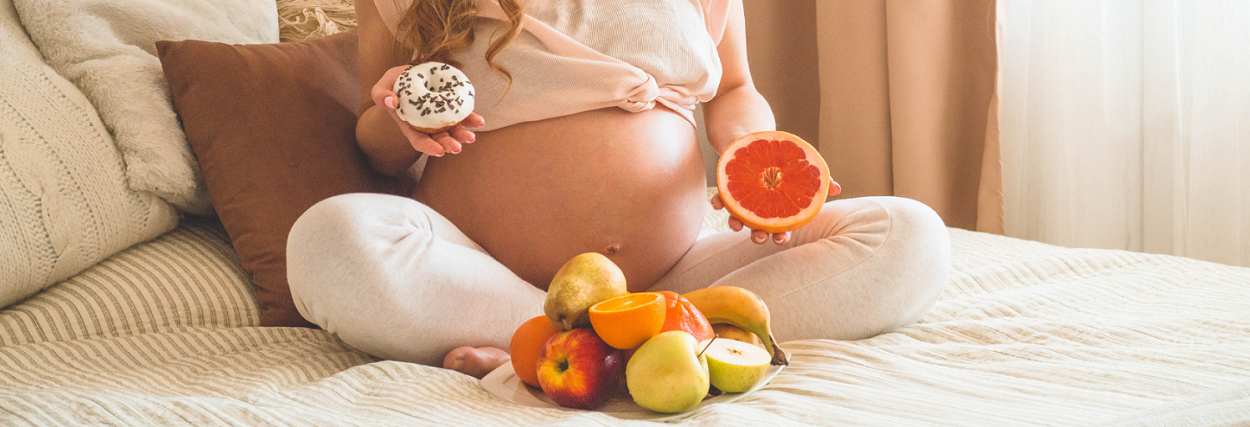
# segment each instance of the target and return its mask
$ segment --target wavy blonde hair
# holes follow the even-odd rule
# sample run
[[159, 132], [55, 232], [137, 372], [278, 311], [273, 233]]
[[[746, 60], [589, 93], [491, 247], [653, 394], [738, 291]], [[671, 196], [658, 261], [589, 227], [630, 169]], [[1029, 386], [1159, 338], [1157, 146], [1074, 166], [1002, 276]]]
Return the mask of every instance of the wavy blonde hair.
[[[455, 66], [461, 66], [449, 58], [453, 53], [466, 49], [471, 46], [474, 40], [473, 23], [479, 12], [472, 0], [414, 0], [397, 27], [397, 41], [406, 49], [414, 53], [413, 64], [434, 61], [449, 63]], [[508, 31], [501, 37], [492, 41], [485, 54], [485, 58], [490, 68], [503, 75], [511, 85], [512, 77], [508, 71], [495, 62], [495, 58], [501, 50], [516, 39], [521, 30], [521, 21], [524, 13], [522, 5], [516, 0], [499, 0], [499, 3], [509, 22]]]

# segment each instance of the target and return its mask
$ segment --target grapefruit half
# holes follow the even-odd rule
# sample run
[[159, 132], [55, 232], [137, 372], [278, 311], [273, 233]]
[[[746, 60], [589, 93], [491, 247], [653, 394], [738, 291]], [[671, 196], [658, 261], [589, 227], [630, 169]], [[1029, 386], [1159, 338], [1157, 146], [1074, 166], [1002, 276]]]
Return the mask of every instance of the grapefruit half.
[[717, 183], [720, 196], [730, 214], [742, 221], [747, 227], [773, 233], [789, 231], [799, 228], [811, 221], [821, 209], [830, 190], [829, 172], [825, 161], [812, 146], [793, 134], [779, 131], [763, 131], [742, 136], [730, 144], [718, 162]]

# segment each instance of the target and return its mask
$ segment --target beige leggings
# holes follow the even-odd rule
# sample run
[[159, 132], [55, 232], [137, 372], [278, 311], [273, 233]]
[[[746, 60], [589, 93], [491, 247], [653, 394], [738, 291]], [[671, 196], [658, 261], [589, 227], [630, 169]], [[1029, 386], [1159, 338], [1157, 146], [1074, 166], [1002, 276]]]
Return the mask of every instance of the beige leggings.
[[[305, 318], [340, 337], [346, 344], [381, 358], [439, 366], [448, 351], [460, 346], [490, 346], [507, 349], [513, 330], [525, 320], [541, 314], [545, 293], [519, 278], [432, 209], [409, 198], [374, 194], [347, 194], [321, 201], [302, 215], [291, 230], [287, 251], [288, 276], [295, 305]], [[770, 306], [775, 336], [781, 341], [818, 338], [849, 340], [870, 337], [917, 321], [930, 309], [946, 282], [949, 265], [949, 237], [941, 219], [929, 207], [907, 198], [869, 197], [828, 202], [813, 221], [793, 234], [790, 243], [757, 245], [749, 240], [749, 231], [725, 231], [701, 238], [651, 290], [688, 291], [714, 285], [738, 286], [755, 292]]]

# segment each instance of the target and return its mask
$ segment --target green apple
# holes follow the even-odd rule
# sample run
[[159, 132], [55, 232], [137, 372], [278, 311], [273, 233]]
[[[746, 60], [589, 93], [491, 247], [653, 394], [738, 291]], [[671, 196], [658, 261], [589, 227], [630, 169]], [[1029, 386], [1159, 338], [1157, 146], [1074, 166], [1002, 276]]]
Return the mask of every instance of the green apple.
[[702, 349], [692, 335], [684, 331], [667, 331], [659, 334], [649, 339], [641, 345], [629, 360], [626, 369], [626, 383], [631, 396], [638, 405], [656, 412], [671, 413], [681, 412], [700, 403], [709, 391], [708, 361], [700, 353]]
[[700, 348], [706, 348], [703, 355], [707, 360], [709, 374], [711, 385], [724, 392], [745, 392], [755, 385], [765, 374], [771, 362], [771, 357], [767, 351], [762, 348], [752, 344], [730, 339], [714, 339], [700, 343]]

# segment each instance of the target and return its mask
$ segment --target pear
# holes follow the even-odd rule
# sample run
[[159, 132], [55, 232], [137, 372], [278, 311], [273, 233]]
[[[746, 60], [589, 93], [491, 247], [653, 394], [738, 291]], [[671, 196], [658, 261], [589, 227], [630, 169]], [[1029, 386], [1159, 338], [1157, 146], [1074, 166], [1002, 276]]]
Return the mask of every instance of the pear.
[[598, 253], [591, 252], [575, 256], [564, 264], [557, 272], [548, 288], [543, 310], [552, 326], [559, 330], [571, 330], [578, 327], [590, 327], [589, 308], [602, 301], [627, 294], [625, 277], [619, 267], [606, 257]]
[[761, 347], [752, 344], [730, 339], [718, 339], [714, 339], [700, 343], [700, 347], [705, 347], [704, 356], [707, 360], [711, 385], [724, 392], [740, 393], [750, 390], [765, 374], [771, 362], [771, 357], [768, 352]]
[[661, 333], [649, 339], [640, 346], [628, 363], [626, 369], [626, 382], [630, 395], [637, 404], [652, 411], [667, 413], [682, 412], [699, 404], [708, 393], [710, 384], [707, 358], [700, 354], [702, 349], [691, 334], [681, 330]]

